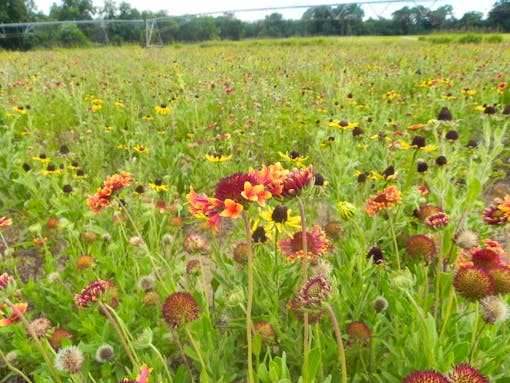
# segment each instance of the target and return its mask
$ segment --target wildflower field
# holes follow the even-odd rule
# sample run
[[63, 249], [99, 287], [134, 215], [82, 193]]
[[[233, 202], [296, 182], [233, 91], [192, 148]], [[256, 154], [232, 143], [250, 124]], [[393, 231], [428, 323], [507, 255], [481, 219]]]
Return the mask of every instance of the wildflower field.
[[421, 383], [510, 383], [508, 306], [510, 289], [510, 191], [507, 185], [510, 108], [510, 42], [436, 45], [410, 38], [324, 38], [167, 46], [159, 50], [133, 47], [0, 53], [0, 332], [0, 382], [184, 382]]

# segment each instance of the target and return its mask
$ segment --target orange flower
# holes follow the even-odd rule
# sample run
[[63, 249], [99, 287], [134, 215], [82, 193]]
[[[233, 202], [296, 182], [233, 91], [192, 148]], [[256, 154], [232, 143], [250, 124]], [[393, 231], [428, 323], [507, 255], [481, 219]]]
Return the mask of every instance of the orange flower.
[[1, 228], [13, 225], [12, 224], [12, 219], [10, 218], [4, 217], [0, 217], [0, 228]]
[[375, 215], [378, 211], [386, 209], [390, 209], [396, 204], [402, 201], [401, 197], [401, 193], [395, 186], [390, 186], [376, 195], [369, 198], [365, 205], [365, 209], [367, 213], [371, 217]]
[[221, 217], [238, 218], [241, 213], [244, 209], [242, 205], [230, 199], [226, 199], [224, 202], [225, 210], [223, 210], [220, 214]]
[[10, 325], [16, 322], [20, 319], [18, 315], [18, 310], [22, 314], [26, 312], [28, 305], [27, 303], [18, 303], [14, 304], [15, 308], [9, 306], [10, 315], [5, 313], [4, 308], [9, 307], [5, 304], [0, 304], [0, 327], [5, 327]]
[[266, 200], [271, 198], [272, 194], [268, 191], [265, 190], [264, 185], [257, 185], [253, 186], [248, 180], [244, 184], [244, 189], [241, 193], [242, 196], [249, 201], [258, 203], [259, 205], [264, 206]]

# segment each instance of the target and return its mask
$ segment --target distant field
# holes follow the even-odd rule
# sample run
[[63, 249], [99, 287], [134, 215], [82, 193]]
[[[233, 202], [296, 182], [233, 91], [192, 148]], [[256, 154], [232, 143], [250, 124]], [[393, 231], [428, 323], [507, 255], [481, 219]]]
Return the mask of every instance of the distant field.
[[0, 250], [0, 382], [144, 382], [150, 368], [150, 382], [350, 382], [463, 382], [461, 374], [475, 382], [509, 382], [508, 297], [510, 290], [510, 260], [507, 132], [510, 119], [510, 35], [433, 35], [425, 37], [352, 37], [212, 42], [147, 49], [132, 47], [20, 52], [0, 51]]

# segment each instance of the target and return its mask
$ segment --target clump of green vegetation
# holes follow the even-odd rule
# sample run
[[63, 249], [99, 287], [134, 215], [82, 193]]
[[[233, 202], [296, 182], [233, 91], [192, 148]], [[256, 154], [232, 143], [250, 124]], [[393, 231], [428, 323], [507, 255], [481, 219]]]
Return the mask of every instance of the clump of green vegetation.
[[439, 49], [402, 37], [321, 38], [271, 39], [170, 46], [155, 50], [136, 47], [81, 49], [32, 52], [0, 52], [0, 252], [0, 377], [32, 383], [135, 382], [264, 382], [341, 383], [443, 381], [459, 376], [496, 382], [510, 376], [505, 330], [510, 290], [510, 243], [504, 234], [510, 222], [510, 196], [506, 180], [486, 193], [497, 177], [505, 178], [510, 107], [510, 50], [504, 39], [498, 46], [482, 42], [457, 49]]

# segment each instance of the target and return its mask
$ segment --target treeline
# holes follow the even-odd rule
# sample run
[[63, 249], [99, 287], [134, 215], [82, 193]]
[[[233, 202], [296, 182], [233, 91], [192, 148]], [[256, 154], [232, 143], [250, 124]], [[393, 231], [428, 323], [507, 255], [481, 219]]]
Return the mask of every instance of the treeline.
[[[212, 40], [237, 40], [262, 37], [377, 35], [398, 35], [427, 34], [439, 31], [487, 31], [510, 32], [510, 0], [497, 0], [485, 19], [481, 12], [467, 12], [460, 19], [454, 18], [452, 5], [445, 5], [432, 10], [420, 5], [412, 7], [406, 6], [392, 13], [391, 18], [364, 19], [365, 13], [360, 4], [348, 4], [333, 6], [319, 6], [307, 9], [299, 20], [284, 19], [280, 13], [273, 13], [258, 21], [248, 22], [237, 19], [232, 13], [219, 16], [171, 16], [164, 12], [139, 11], [126, 2], [116, 3], [112, 0], [106, 0], [102, 8], [93, 7], [92, 0], [62, 0], [61, 4], [53, 4], [48, 15], [37, 11], [32, 0], [0, 0], [0, 24], [43, 22], [39, 25], [21, 26], [4, 25], [0, 30], [0, 46], [9, 49], [29, 49], [35, 47], [50, 47], [57, 46], [72, 47], [90, 44], [112, 44], [119, 45], [127, 43], [146, 45], [155, 43], [192, 42]], [[69, 23], [57, 23], [71, 20]]]

